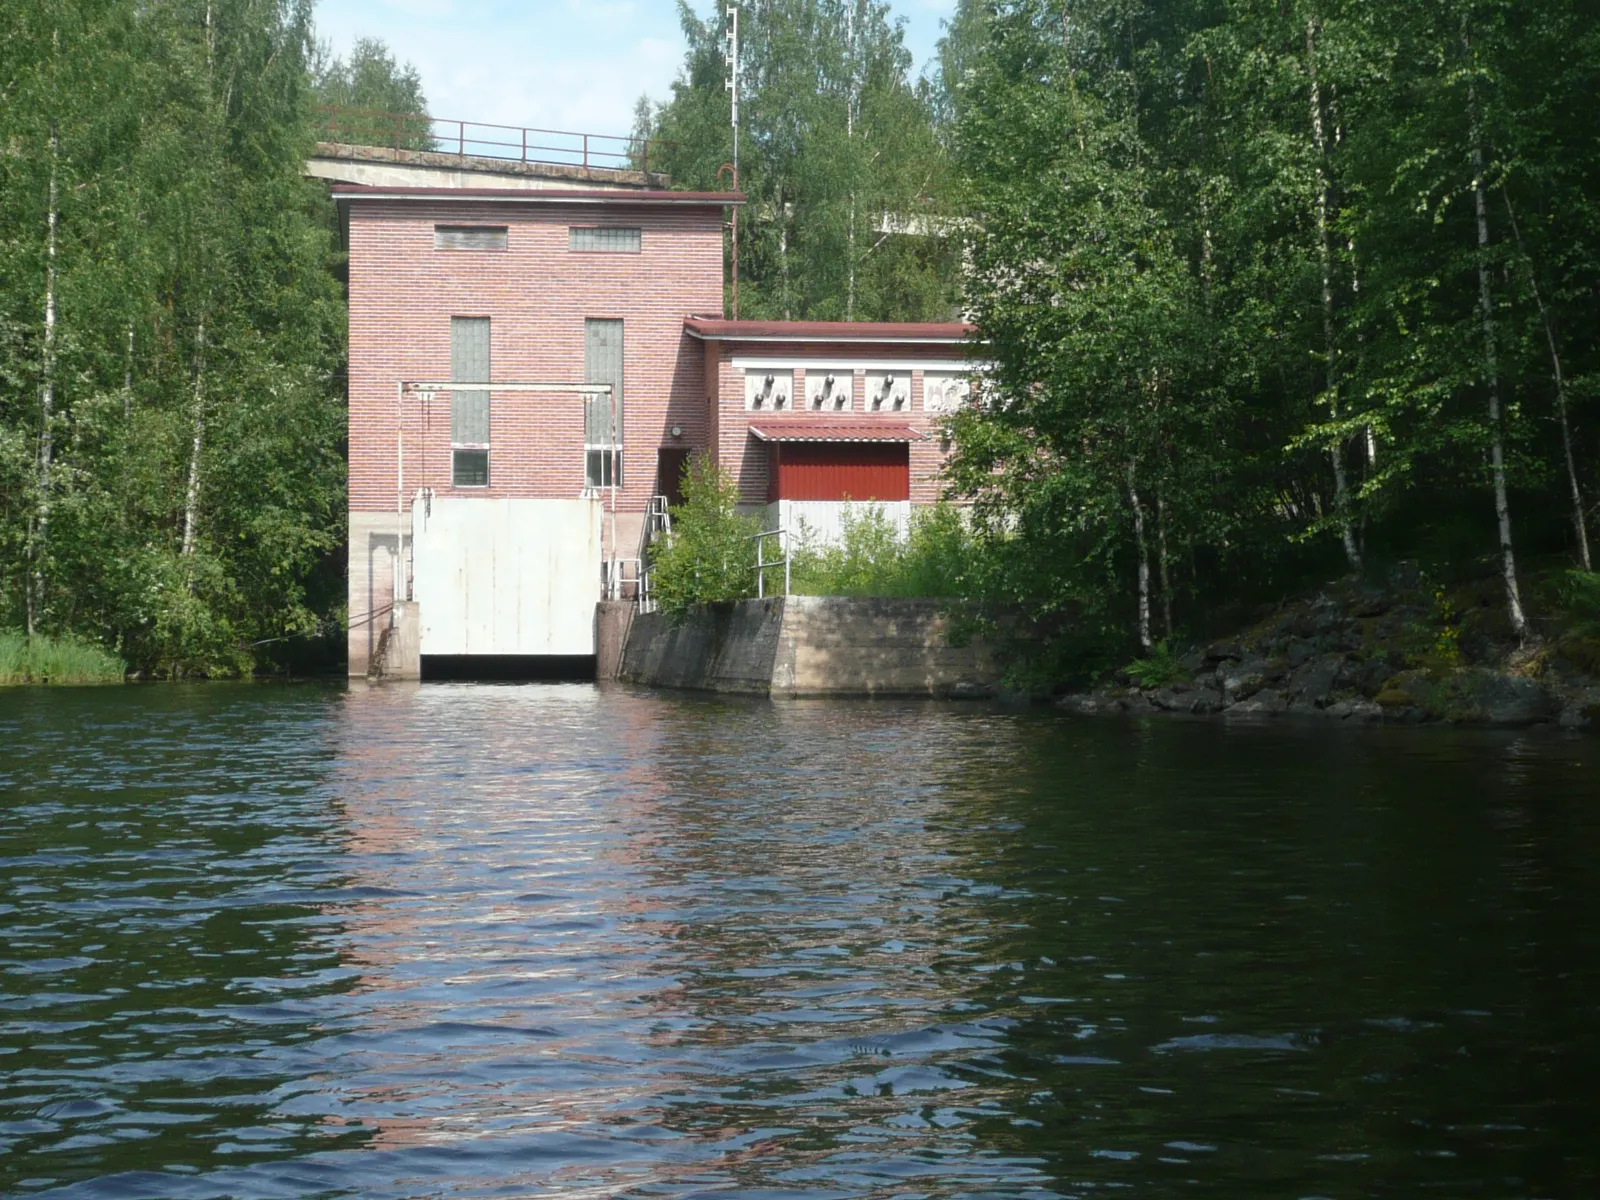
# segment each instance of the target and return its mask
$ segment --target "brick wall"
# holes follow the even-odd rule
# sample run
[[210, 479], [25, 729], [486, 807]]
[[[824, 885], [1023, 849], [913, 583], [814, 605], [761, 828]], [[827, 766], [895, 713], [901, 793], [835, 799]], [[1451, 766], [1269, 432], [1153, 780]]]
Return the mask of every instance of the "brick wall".
[[[735, 476], [744, 503], [765, 504], [769, 490], [768, 445], [749, 436], [749, 425], [765, 414], [745, 412], [744, 371], [734, 365], [734, 359], [793, 360], [796, 364], [825, 361], [841, 365], [900, 361], [955, 370], [963, 366], [964, 354], [962, 346], [947, 345], [838, 342], [832, 344], [729, 341], [706, 341], [707, 376], [715, 375], [718, 394], [717, 425], [713, 433], [720, 463]], [[854, 372], [852, 412], [829, 414], [834, 417], [867, 417], [895, 424], [910, 425], [928, 437], [910, 444], [911, 501], [916, 504], [934, 504], [942, 494], [940, 474], [947, 456], [939, 435], [939, 416], [924, 410], [923, 371], [919, 366], [911, 370], [910, 412], [866, 412], [866, 368], [857, 365]], [[794, 378], [795, 419], [805, 418], [805, 369], [797, 364]]]
[[[583, 381], [585, 317], [623, 318], [625, 325], [625, 468], [619, 510], [640, 513], [655, 490], [656, 451], [660, 446], [711, 444], [702, 346], [682, 332], [686, 314], [722, 310], [722, 208], [713, 206], [660, 209], [608, 202], [589, 205], [436, 200], [356, 200], [350, 205], [349, 505], [353, 512], [394, 512], [397, 487], [397, 381], [451, 378], [451, 316], [490, 317], [493, 379], [528, 381]], [[583, 402], [578, 396], [502, 393], [491, 399], [491, 487], [470, 493], [505, 498], [574, 498], [584, 485]], [[440, 392], [428, 406], [418, 397], [403, 403], [406, 494], [431, 486], [441, 495], [464, 493], [451, 484], [450, 396]], [[568, 227], [593, 224], [637, 226], [643, 230], [642, 253], [577, 253], [569, 250]], [[489, 224], [509, 227], [505, 251], [435, 250], [434, 224]], [[685, 431], [677, 442], [667, 432], [675, 424]]]

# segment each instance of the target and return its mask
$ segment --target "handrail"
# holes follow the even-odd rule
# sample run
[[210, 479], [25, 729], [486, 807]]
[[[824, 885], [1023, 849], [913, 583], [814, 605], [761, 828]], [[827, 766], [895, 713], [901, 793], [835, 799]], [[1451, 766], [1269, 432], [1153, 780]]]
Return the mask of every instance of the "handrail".
[[[792, 561], [789, 549], [787, 531], [784, 527], [751, 535], [750, 540], [756, 541], [756, 565], [758, 580], [758, 598], [764, 598], [764, 575], [767, 568], [783, 566], [785, 573], [784, 596], [789, 595], [792, 591]], [[782, 538], [782, 558], [769, 561], [764, 560], [764, 552], [765, 538], [778, 537]]]
[[524, 162], [650, 172], [652, 154], [659, 160], [662, 150], [678, 143], [661, 140], [435, 118], [428, 115], [318, 106], [319, 128], [338, 142], [453, 155], [458, 158], [479, 157]]

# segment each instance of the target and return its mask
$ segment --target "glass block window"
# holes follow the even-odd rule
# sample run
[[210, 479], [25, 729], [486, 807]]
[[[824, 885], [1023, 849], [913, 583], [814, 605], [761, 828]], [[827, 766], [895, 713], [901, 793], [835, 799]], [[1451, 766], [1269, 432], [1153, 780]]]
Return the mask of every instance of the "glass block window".
[[597, 395], [586, 398], [585, 412], [586, 486], [592, 488], [621, 486], [621, 453], [624, 423], [624, 322], [619, 319], [590, 318], [585, 321], [585, 382], [611, 384], [612, 395]]
[[639, 253], [642, 249], [642, 232], [641, 228], [616, 227], [569, 227], [569, 247], [571, 251], [590, 252]]
[[[489, 457], [491, 422], [489, 391], [456, 390], [451, 395], [452, 484], [456, 487], [485, 487], [489, 485]], [[488, 382], [490, 378], [490, 318], [454, 317], [452, 321], [452, 382]]]
[[435, 248], [454, 250], [506, 250], [508, 246], [508, 226], [467, 226], [435, 225]]

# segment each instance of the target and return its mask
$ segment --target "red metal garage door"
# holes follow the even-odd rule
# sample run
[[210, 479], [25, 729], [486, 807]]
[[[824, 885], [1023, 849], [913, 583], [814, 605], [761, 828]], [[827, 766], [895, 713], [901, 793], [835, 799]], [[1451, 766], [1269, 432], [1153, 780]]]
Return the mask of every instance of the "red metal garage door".
[[769, 500], [854, 500], [909, 501], [909, 445], [902, 443], [786, 443], [772, 443]]

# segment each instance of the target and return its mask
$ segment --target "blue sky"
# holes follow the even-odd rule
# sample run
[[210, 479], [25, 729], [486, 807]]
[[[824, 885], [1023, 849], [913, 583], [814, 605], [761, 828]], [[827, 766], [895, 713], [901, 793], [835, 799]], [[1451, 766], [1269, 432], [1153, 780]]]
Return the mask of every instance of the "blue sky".
[[[317, 33], [341, 54], [359, 36], [382, 37], [400, 58], [414, 63], [421, 73], [432, 112], [438, 117], [598, 133], [628, 133], [635, 102], [642, 92], [658, 101], [666, 98], [685, 51], [674, 0], [528, 0], [520, 4], [491, 0], [319, 0], [316, 10]], [[894, 12], [907, 19], [907, 43], [920, 70], [932, 57], [943, 19], [953, 12], [956, 0], [894, 0]], [[713, 10], [708, 0], [694, 0], [703, 16]]]

